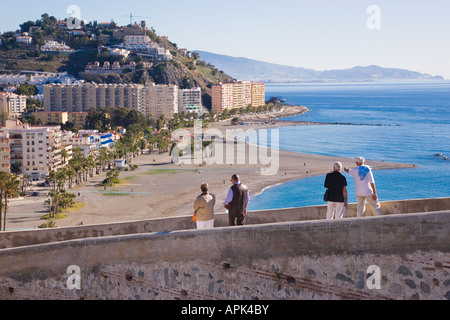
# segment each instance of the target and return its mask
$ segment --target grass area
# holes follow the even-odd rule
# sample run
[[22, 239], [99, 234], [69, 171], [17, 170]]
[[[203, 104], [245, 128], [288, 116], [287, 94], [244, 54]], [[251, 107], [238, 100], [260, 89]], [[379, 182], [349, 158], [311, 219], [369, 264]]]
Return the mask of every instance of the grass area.
[[86, 204], [81, 202], [76, 202], [72, 207], [66, 210], [65, 209], [65, 213], [71, 214], [69, 213], [74, 213], [82, 209], [86, 206]]
[[179, 170], [167, 169], [151, 169], [153, 170], [149, 170], [144, 173], [146, 175], [152, 175], [167, 174], [172, 175], [180, 173], [180, 171]]
[[55, 217], [50, 217], [50, 214], [45, 215], [42, 217], [40, 218], [43, 220], [61, 220], [66, 218], [67, 216], [67, 215], [63, 213], [59, 213], [54, 216]]
[[46, 55], [42, 55], [39, 57], [29, 57], [25, 55], [29, 50], [18, 48], [8, 50], [0, 50], [0, 62], [4, 62], [6, 69], [15, 70], [45, 71], [48, 72], [57, 72], [68, 63], [70, 57], [66, 56], [62, 56], [54, 55], [52, 61], [46, 61], [45, 58]]
[[210, 67], [196, 66], [196, 68], [198, 71], [200, 73], [207, 79], [213, 83], [217, 81], [216, 77], [211, 73], [212, 69]]
[[45, 215], [40, 219], [44, 220], [60, 220], [65, 219], [68, 215], [69, 214], [74, 213], [84, 208], [86, 205], [85, 203], [77, 202], [75, 202], [71, 207], [55, 215], [55, 217], [51, 218], [49, 214]]
[[110, 192], [108, 193], [103, 193], [102, 196], [113, 197], [124, 197], [129, 196], [131, 195], [127, 193], [123, 193], [117, 192], [118, 193]]
[[137, 177], [136, 175], [132, 175], [134, 176], [130, 176], [123, 179], [121, 179], [121, 183], [123, 183], [123, 181], [132, 181], [138, 178]]

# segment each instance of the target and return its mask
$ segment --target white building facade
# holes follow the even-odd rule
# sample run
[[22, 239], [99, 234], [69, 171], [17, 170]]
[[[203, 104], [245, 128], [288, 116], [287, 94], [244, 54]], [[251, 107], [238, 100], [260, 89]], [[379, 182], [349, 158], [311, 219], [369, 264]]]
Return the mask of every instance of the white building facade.
[[62, 165], [61, 158], [62, 145], [61, 136], [61, 129], [59, 126], [51, 127], [32, 127], [28, 125], [20, 125], [13, 129], [9, 130], [11, 149], [11, 166], [17, 168], [24, 174], [28, 175], [34, 180], [41, 180], [46, 178], [51, 171], [59, 169]]
[[26, 107], [27, 96], [18, 95], [10, 92], [0, 92], [0, 112], [8, 114], [10, 118], [16, 118], [21, 116], [24, 111], [25, 113]]
[[178, 103], [179, 113], [183, 112], [188, 112], [188, 107], [191, 111], [192, 107], [197, 107], [202, 106], [202, 93], [201, 88], [197, 87], [198, 88], [186, 89], [179, 89], [178, 92]]

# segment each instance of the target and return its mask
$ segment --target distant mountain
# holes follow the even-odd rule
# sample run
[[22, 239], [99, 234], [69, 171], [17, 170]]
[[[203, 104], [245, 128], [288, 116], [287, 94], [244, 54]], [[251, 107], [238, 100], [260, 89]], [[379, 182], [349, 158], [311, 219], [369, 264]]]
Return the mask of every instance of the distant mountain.
[[236, 79], [245, 80], [271, 82], [349, 82], [372, 81], [401, 80], [445, 80], [440, 76], [434, 76], [404, 69], [388, 68], [383, 68], [375, 65], [364, 67], [359, 66], [349, 69], [339, 70], [319, 71], [297, 67], [293, 67], [269, 63], [241, 57], [234, 57], [196, 50], [202, 60], [213, 65]]

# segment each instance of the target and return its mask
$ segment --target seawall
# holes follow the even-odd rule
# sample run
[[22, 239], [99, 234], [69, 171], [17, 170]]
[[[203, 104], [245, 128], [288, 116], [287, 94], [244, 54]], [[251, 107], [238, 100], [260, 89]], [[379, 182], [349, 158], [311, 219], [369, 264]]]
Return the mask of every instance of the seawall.
[[[206, 231], [190, 230], [189, 217], [124, 224], [80, 227], [69, 230], [47, 230], [47, 235], [34, 236], [30, 234], [22, 239], [23, 243], [0, 250], [0, 299], [89, 299], [202, 300], [225, 299], [229, 300], [324, 299], [450, 299], [450, 199], [445, 198], [382, 203], [387, 215], [382, 217], [353, 218], [350, 208], [349, 218], [338, 221], [320, 220], [324, 213], [324, 206], [250, 213], [249, 218], [252, 224], [239, 228], [219, 226], [227, 221], [223, 215], [218, 216], [219, 227]], [[72, 288], [68, 272], [69, 266], [78, 266], [80, 273], [80, 288]], [[2, 233], [2, 246], [13, 238], [22, 233]], [[163, 229], [151, 231], [156, 226]], [[180, 229], [168, 228], [179, 225]]]

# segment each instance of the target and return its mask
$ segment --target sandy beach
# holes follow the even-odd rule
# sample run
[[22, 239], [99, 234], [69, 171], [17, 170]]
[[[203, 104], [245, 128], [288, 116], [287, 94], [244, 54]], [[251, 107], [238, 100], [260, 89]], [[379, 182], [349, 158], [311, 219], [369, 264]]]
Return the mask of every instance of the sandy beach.
[[[173, 164], [169, 153], [161, 154], [157, 152], [145, 153], [133, 159], [131, 163], [140, 166], [134, 171], [122, 171], [120, 175], [121, 184], [106, 190], [99, 185], [105, 177], [105, 172], [68, 191], [78, 194], [76, 201], [84, 203], [85, 207], [76, 212], [68, 214], [66, 218], [55, 221], [58, 227], [62, 227], [134, 221], [175, 216], [189, 216], [193, 214], [193, 202], [200, 193], [200, 185], [204, 182], [209, 183], [211, 193], [215, 194], [217, 199], [216, 212], [224, 212], [223, 203], [230, 186], [230, 179], [233, 174], [239, 174], [253, 196], [262, 192], [265, 188], [290, 181], [316, 175], [322, 175], [331, 172], [334, 161], [341, 161], [347, 168], [355, 165], [353, 155], [349, 158], [332, 157], [297, 153], [279, 150], [279, 161], [275, 175], [262, 175], [261, 168], [265, 166], [259, 162], [255, 164], [248, 161], [251, 150], [247, 144], [228, 140], [226, 144], [230, 144], [237, 150], [245, 150], [244, 154], [236, 152], [234, 161], [223, 164], [213, 163], [205, 165], [191, 164]], [[34, 191], [42, 192], [40, 197], [11, 201], [7, 229], [33, 228], [45, 222], [40, 217], [46, 209], [43, 203], [46, 198], [44, 189], [33, 187]], [[274, 114], [259, 118], [245, 118], [245, 122], [253, 121], [255, 125], [231, 126], [231, 120], [210, 125], [209, 129], [214, 129], [224, 132], [235, 129], [253, 130], [290, 125], [306, 125], [299, 123], [282, 122], [275, 121]], [[412, 168], [414, 164], [404, 164], [374, 161], [368, 159], [366, 163], [376, 170], [386, 169]], [[245, 164], [238, 164], [240, 159], [245, 155]], [[218, 142], [216, 148], [227, 147]]]

